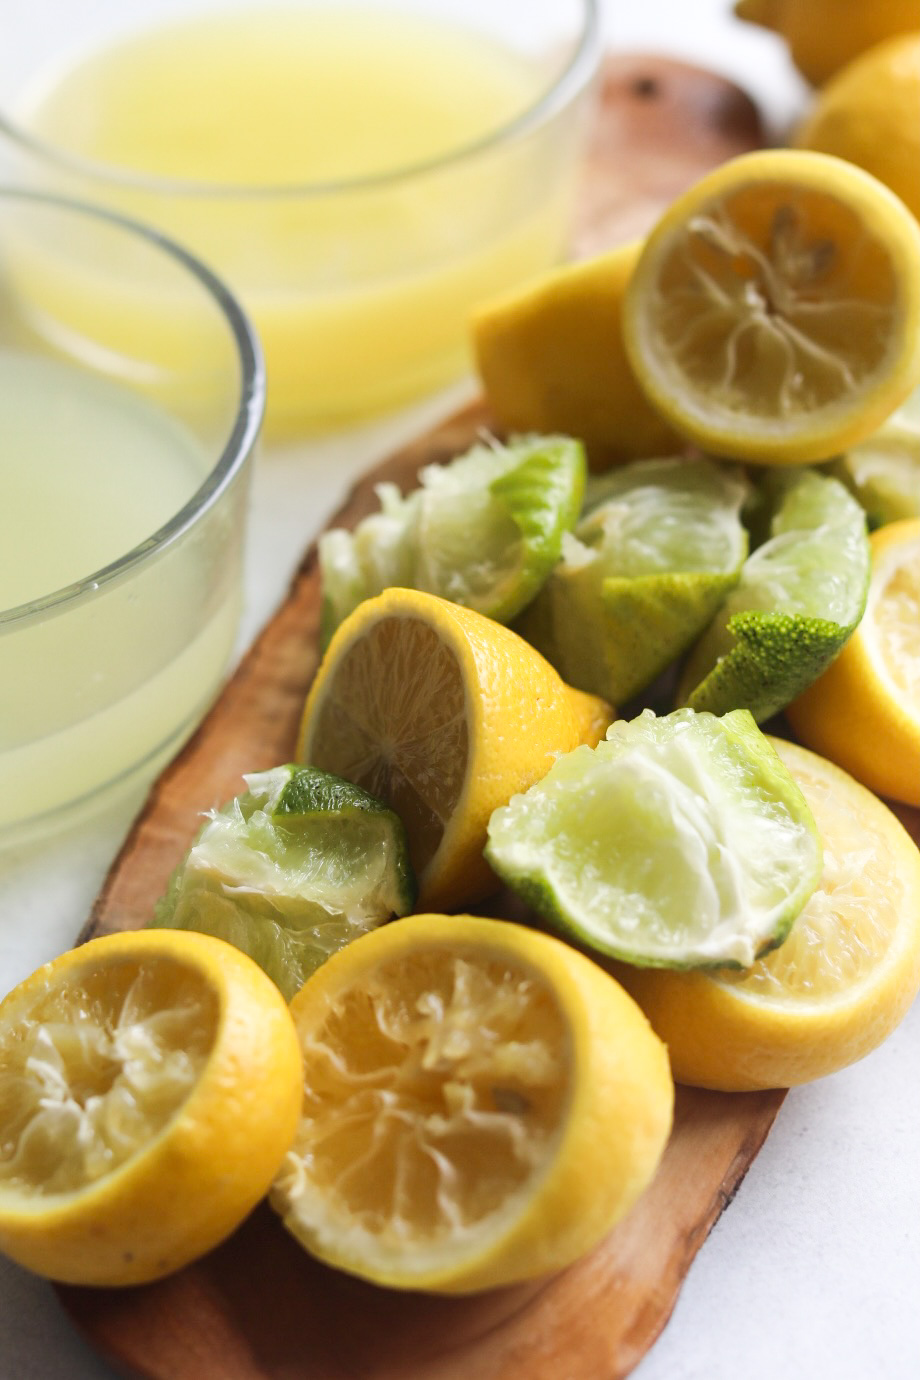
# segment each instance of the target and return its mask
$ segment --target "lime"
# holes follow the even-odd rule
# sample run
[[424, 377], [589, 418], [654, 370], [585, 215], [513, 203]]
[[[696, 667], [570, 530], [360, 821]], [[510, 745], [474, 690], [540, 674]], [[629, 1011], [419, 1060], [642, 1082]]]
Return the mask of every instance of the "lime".
[[155, 909], [154, 926], [201, 931], [225, 940], [255, 959], [289, 1000], [309, 974], [329, 956], [369, 928], [412, 909], [416, 886], [409, 864], [405, 829], [396, 814], [361, 788], [312, 767], [287, 765], [243, 777], [249, 789], [220, 809], [212, 811]]
[[561, 560], [517, 625], [522, 634], [546, 656], [569, 684], [620, 703], [643, 689], [702, 632], [737, 581], [747, 549], [747, 535], [738, 515], [748, 487], [736, 469], [707, 460], [676, 457], [641, 461], [623, 466], [589, 483], [586, 510], [575, 531], [563, 537]]
[[597, 951], [640, 966], [685, 967], [711, 965], [750, 966], [761, 953], [780, 944], [820, 879], [821, 849], [814, 822], [800, 790], [746, 710], [734, 711], [721, 718], [685, 709], [660, 718], [647, 709], [637, 719], [616, 721], [596, 749], [581, 747], [559, 759], [542, 781], [492, 814], [486, 857], [503, 880], [550, 923]]
[[813, 682], [837, 655], [861, 618], [867, 597], [870, 561], [864, 511], [839, 482], [814, 470], [778, 471], [766, 477], [762, 492], [770, 512], [769, 537], [744, 563], [740, 580], [693, 651], [682, 675], [678, 698], [692, 708], [718, 713], [745, 706], [759, 722], [773, 715]]
[[353, 534], [335, 528], [321, 539], [319, 549], [324, 595], [324, 638], [363, 600], [394, 586], [412, 587], [469, 607], [499, 622], [507, 623], [532, 599], [559, 557], [563, 533], [574, 526], [581, 504], [587, 467], [582, 444], [565, 436], [516, 438], [510, 444], [481, 444], [446, 465], [427, 465], [419, 475], [419, 487], [404, 498], [393, 485], [378, 486], [382, 511], [362, 521]]
[[870, 526], [874, 528], [898, 520], [920, 517], [920, 388], [888, 420], [881, 428], [866, 440], [829, 464], [828, 470], [847, 486], [865, 509]]

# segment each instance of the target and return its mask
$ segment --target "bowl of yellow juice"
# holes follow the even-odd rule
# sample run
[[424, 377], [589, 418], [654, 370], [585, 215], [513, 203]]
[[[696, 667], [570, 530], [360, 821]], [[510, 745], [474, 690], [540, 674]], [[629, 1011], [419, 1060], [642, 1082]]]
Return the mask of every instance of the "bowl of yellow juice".
[[[153, 775], [196, 726], [220, 686], [234, 647], [241, 601], [243, 536], [250, 464], [264, 405], [264, 374], [256, 338], [237, 302], [207, 268], [158, 234], [111, 213], [28, 190], [0, 187], [0, 790], [0, 847], [61, 825]], [[140, 280], [160, 306], [156, 315], [121, 322], [76, 313], [73, 283], [100, 283], [111, 295]], [[49, 294], [52, 282], [62, 293], [60, 312]]]
[[[471, 306], [549, 266], [564, 254], [578, 156], [599, 56], [597, 0], [332, 0], [183, 4], [176, 0], [108, 0], [74, 9], [72, 33], [41, 23], [42, 0], [11, 0], [7, 31], [18, 36], [0, 55], [0, 160], [17, 180], [103, 204], [161, 228], [210, 264], [231, 285], [255, 323], [264, 347], [269, 384], [267, 427], [271, 435], [292, 435], [344, 424], [402, 405], [451, 381], [467, 370], [467, 321]], [[112, 314], [113, 328], [158, 309], [142, 281], [116, 302], [99, 283], [62, 287], [59, 276], [48, 296], [70, 325], [83, 313]]]

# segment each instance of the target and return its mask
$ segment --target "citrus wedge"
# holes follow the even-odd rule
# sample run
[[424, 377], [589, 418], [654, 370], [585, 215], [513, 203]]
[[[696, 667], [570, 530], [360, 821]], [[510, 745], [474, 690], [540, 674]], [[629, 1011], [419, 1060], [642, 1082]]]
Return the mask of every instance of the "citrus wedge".
[[330, 1264], [389, 1287], [464, 1294], [560, 1270], [597, 1244], [639, 1196], [654, 1174], [670, 1130], [673, 1096], [666, 1051], [624, 990], [590, 960], [547, 935], [491, 919], [427, 914], [405, 918], [359, 939], [317, 971], [291, 1005], [304, 1057], [304, 1092], [300, 1125], [270, 1198], [287, 1227], [309, 1251]]
[[794, 464], [827, 459], [868, 437], [920, 382], [920, 226], [895, 194], [861, 169], [826, 155], [795, 150], [773, 150], [743, 155], [709, 174], [675, 202], [650, 235], [628, 285], [623, 314], [624, 338], [634, 370], [654, 406], [683, 434], [709, 452], [760, 463]]
[[920, 851], [893, 814], [880, 800], [836, 767], [801, 747], [775, 740], [775, 748], [801, 788], [818, 825], [825, 857], [822, 879], [783, 944], [744, 973], [733, 971], [680, 973], [637, 969], [618, 964], [610, 969], [636, 998], [667, 1045], [676, 1081], [735, 1092], [796, 1085], [827, 1075], [868, 1054], [887, 1037], [906, 1013], [920, 987]]
[[920, 807], [920, 517], [889, 523], [871, 535], [872, 569], [868, 600], [864, 617], [836, 661], [785, 711], [797, 737], [881, 794]]
[[769, 536], [744, 563], [739, 580], [692, 651], [680, 677], [679, 699], [693, 708], [720, 714], [737, 707], [747, 707], [759, 722], [772, 716], [819, 676], [839, 652], [862, 616], [869, 584], [869, 548], [863, 509], [838, 481], [810, 469], [779, 471], [767, 476], [762, 489], [770, 515]]
[[495, 890], [496, 882], [482, 855], [491, 810], [547, 773], [556, 755], [584, 742], [598, 742], [614, 713], [604, 702], [571, 689], [533, 648], [510, 630], [476, 612], [416, 590], [391, 589], [361, 605], [341, 624], [328, 648], [306, 701], [297, 752], [298, 758], [358, 784], [391, 807], [406, 824], [410, 857], [419, 881], [419, 904], [455, 909]]
[[541, 917], [595, 951], [641, 965], [680, 967], [725, 963], [749, 966], [759, 954], [781, 942], [816, 885], [822, 864], [815, 825], [798, 788], [746, 711], [736, 711], [721, 719], [684, 709], [659, 719], [648, 709], [632, 721], [616, 721], [595, 751], [585, 747], [560, 758], [543, 780], [492, 815], [486, 856], [495, 870]]
[[370, 927], [412, 910], [416, 888], [409, 861], [404, 825], [392, 811], [357, 786], [311, 767], [290, 764], [244, 777], [248, 790], [208, 817], [156, 907], [153, 925], [208, 933], [235, 945], [260, 965], [289, 1001], [309, 974], [333, 952]]
[[254, 963], [231, 946], [204, 935], [149, 930], [98, 938], [41, 968], [0, 1002], [0, 1249], [23, 1266], [57, 1280], [86, 1285], [126, 1285], [159, 1278], [207, 1251], [231, 1232], [265, 1194], [292, 1140], [298, 1117], [302, 1065], [294, 1028], [282, 995]]
[[636, 379], [626, 355], [621, 332], [621, 314], [626, 287], [639, 256], [641, 241], [634, 241], [582, 262], [557, 268], [508, 294], [479, 306], [472, 320], [473, 342], [479, 372], [491, 409], [502, 426], [511, 431], [559, 432], [579, 437], [586, 445], [592, 468], [604, 468], [612, 462], [670, 453], [680, 441], [647, 400]]
[[875, 527], [906, 518], [920, 518], [920, 390], [915, 390], [904, 404], [870, 437], [829, 464], [828, 470], [852, 491], [866, 512], [870, 527]]
[[426, 465], [419, 474], [419, 487], [403, 498], [393, 484], [377, 486], [382, 509], [361, 522], [353, 534], [337, 528], [321, 536], [318, 547], [323, 586], [323, 631], [326, 641], [335, 627], [362, 600], [393, 586], [408, 585], [473, 608], [500, 622], [508, 622], [532, 599], [559, 557], [563, 534], [574, 526], [580, 509], [585, 479], [585, 456], [580, 442], [559, 435], [516, 438], [508, 445], [479, 445], [446, 465]]
[[543, 653], [569, 683], [620, 704], [642, 690], [699, 636], [738, 580], [748, 541], [738, 513], [748, 488], [737, 472], [708, 460], [674, 457], [639, 461], [616, 468], [590, 484], [586, 510], [573, 535], [564, 536], [560, 562], [515, 627]]

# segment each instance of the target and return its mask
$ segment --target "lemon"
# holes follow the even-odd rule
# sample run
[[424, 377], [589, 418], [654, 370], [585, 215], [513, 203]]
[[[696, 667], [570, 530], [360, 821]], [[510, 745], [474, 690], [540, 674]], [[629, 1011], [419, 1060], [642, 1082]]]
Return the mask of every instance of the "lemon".
[[603, 468], [615, 461], [669, 454], [680, 445], [678, 438], [648, 402], [633, 373], [624, 350], [620, 321], [625, 290], [641, 249], [640, 240], [578, 263], [555, 269], [509, 294], [481, 305], [473, 318], [472, 331], [477, 366], [491, 409], [501, 425], [512, 431], [559, 432], [579, 437], [586, 445], [592, 468]]
[[0, 1249], [27, 1268], [57, 1280], [84, 1285], [128, 1285], [159, 1278], [206, 1252], [231, 1232], [266, 1192], [295, 1133], [300, 1098], [301, 1060], [293, 1024], [281, 994], [254, 963], [229, 945], [204, 935], [149, 930], [100, 937], [40, 968], [0, 1002]]
[[404, 498], [393, 483], [377, 486], [382, 510], [359, 523], [354, 533], [334, 528], [321, 536], [318, 547], [322, 581], [324, 644], [336, 626], [360, 601], [393, 586], [411, 586], [473, 608], [500, 622], [509, 622], [533, 598], [559, 557], [563, 534], [574, 526], [580, 509], [585, 481], [585, 459], [581, 443], [566, 436], [517, 437], [509, 445], [481, 444], [446, 464], [431, 464], [420, 470], [419, 486]]
[[472, 610], [419, 591], [391, 588], [376, 598], [364, 602], [342, 623], [332, 639], [306, 701], [297, 752], [298, 758], [357, 783], [390, 806], [406, 825], [411, 860], [419, 881], [419, 905], [456, 909], [488, 894], [497, 884], [482, 856], [491, 811], [546, 774], [556, 756], [584, 741], [597, 742], [614, 713], [603, 701], [571, 689], [536, 651], [512, 631]]
[[416, 887], [409, 863], [405, 829], [396, 815], [359, 787], [311, 767], [290, 764], [244, 777], [248, 789], [220, 809], [211, 811], [156, 907], [153, 925], [208, 933], [233, 944], [258, 962], [289, 1001], [307, 977], [328, 955], [370, 927], [413, 909]]
[[719, 713], [746, 706], [759, 722], [772, 716], [819, 676], [838, 653], [863, 615], [869, 584], [869, 550], [864, 513], [854, 498], [834, 478], [806, 468], [768, 472], [760, 489], [770, 515], [769, 536], [744, 563], [740, 579], [689, 656], [681, 676], [678, 699], [696, 709]]
[[708, 460], [673, 457], [622, 465], [591, 483], [585, 512], [574, 532], [563, 537], [562, 557], [542, 589], [518, 621], [516, 629], [541, 651], [569, 683], [619, 703], [639, 693], [700, 635], [739, 578], [748, 540], [739, 515], [748, 487], [737, 472]]
[[821, 854], [814, 823], [798, 788], [746, 711], [736, 711], [721, 718], [685, 709], [659, 719], [647, 709], [636, 720], [615, 722], [595, 750], [583, 747], [560, 758], [543, 780], [491, 816], [487, 857], [497, 872], [543, 918], [596, 951], [642, 965], [685, 967], [722, 963], [749, 966], [759, 954], [781, 942], [816, 885], [821, 869]]
[[917, 0], [735, 0], [735, 13], [741, 18], [776, 31], [787, 41], [793, 61], [805, 77], [815, 85], [820, 85], [859, 54], [893, 35], [918, 28]]
[[865, 510], [870, 526], [875, 527], [904, 518], [920, 517], [920, 390], [915, 390], [904, 404], [868, 439], [828, 464], [829, 471], [846, 484]]
[[785, 942], [744, 973], [729, 970], [681, 973], [614, 965], [611, 970], [635, 997], [668, 1047], [676, 1081], [730, 1092], [795, 1085], [828, 1075], [866, 1055], [887, 1037], [908, 1010], [920, 986], [920, 851], [890, 810], [879, 799], [833, 765], [803, 748], [777, 740], [774, 747], [797, 781], [816, 820], [824, 852], [823, 877]]
[[894, 194], [863, 170], [828, 155], [789, 149], [758, 152], [733, 159], [705, 177], [673, 204], [649, 236], [627, 288], [623, 314], [624, 337], [633, 368], [654, 406], [683, 434], [708, 452], [759, 463], [795, 464], [828, 459], [869, 436], [920, 382], [920, 226]]
[[304, 1056], [304, 1097], [299, 1127], [270, 1198], [289, 1230], [319, 1259], [381, 1285], [445, 1293], [466, 1293], [529, 1279], [561, 1269], [597, 1245], [652, 1179], [669, 1133], [674, 1098], [666, 1051], [624, 990], [590, 960], [551, 937], [510, 923], [481, 918], [427, 914], [399, 920], [354, 942], [311, 976], [291, 1006]]
[[855, 633], [822, 677], [786, 709], [796, 736], [881, 794], [920, 807], [920, 519], [906, 519], [883, 526], [871, 535], [872, 570], [866, 611]]
[[[897, 194], [919, 220], [920, 211], [920, 31], [899, 35], [870, 49], [840, 71], [821, 92], [793, 138], [797, 146], [841, 157], [867, 170]], [[914, 7], [914, 30], [920, 29], [920, 8]]]

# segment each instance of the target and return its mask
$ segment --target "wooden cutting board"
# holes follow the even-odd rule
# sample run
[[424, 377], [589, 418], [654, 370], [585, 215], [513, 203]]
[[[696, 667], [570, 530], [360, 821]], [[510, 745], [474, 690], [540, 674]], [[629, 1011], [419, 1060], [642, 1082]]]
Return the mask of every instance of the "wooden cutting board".
[[[122, 1373], [162, 1380], [610, 1380], [629, 1374], [664, 1326], [691, 1261], [761, 1146], [785, 1094], [780, 1091], [735, 1096], [680, 1088], [673, 1134], [656, 1180], [635, 1208], [595, 1253], [548, 1281], [463, 1299], [403, 1295], [364, 1284], [314, 1262], [287, 1235], [264, 1205], [219, 1249], [171, 1278], [127, 1291], [59, 1287], [62, 1304], [91, 1343]], [[306, 690], [317, 665], [320, 593], [315, 553], [310, 549], [284, 603], [258, 639], [198, 732], [156, 784], [110, 873], [81, 938], [142, 926], [198, 826], [201, 812], [238, 792], [241, 775], [290, 759]], [[709, 167], [761, 143], [760, 124], [748, 98], [718, 76], [663, 59], [623, 57], [606, 62], [598, 116], [587, 160], [574, 242], [576, 254], [590, 254], [645, 230], [665, 204]], [[350, 527], [377, 506], [372, 486], [386, 478], [411, 488], [419, 467], [463, 452], [490, 421], [485, 405], [474, 404], [378, 467], [358, 484], [333, 524]]]

